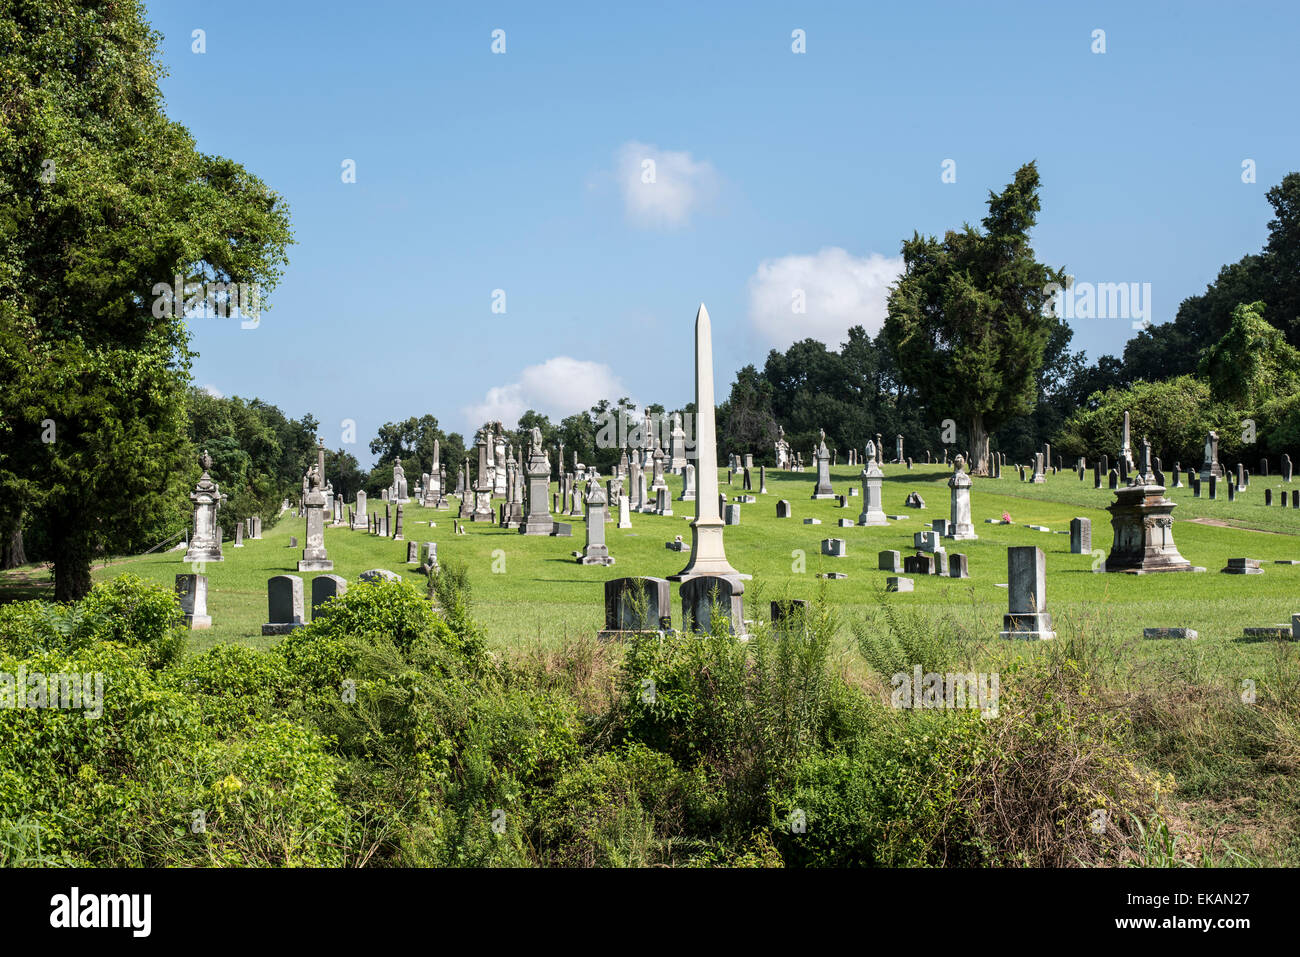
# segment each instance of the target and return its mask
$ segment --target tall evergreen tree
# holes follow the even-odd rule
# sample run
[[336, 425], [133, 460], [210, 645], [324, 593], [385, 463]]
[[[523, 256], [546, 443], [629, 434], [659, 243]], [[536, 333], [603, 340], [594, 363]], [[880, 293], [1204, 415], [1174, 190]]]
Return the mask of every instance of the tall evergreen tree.
[[249, 283], [268, 293], [279, 276], [290, 234], [287, 211], [282, 199], [234, 161], [201, 153], [187, 130], [165, 117], [160, 90], [159, 35], [147, 26], [139, 0], [10, 0], [0, 18], [0, 382], [0, 489], [7, 498], [16, 492], [47, 534], [54, 564], [56, 599], [74, 600], [89, 591], [91, 556], [135, 540], [171, 515], [189, 470], [185, 409], [190, 356], [183, 309], [157, 308], [160, 284], [202, 282]]
[[904, 272], [890, 295], [885, 331], [905, 382], [914, 389], [935, 419], [952, 418], [967, 431], [973, 474], [988, 475], [989, 432], [1013, 417], [1034, 409], [1044, 354], [1058, 320], [1044, 311], [1051, 296], [1048, 284], [1065, 282], [1063, 273], [1036, 261], [1028, 236], [1040, 210], [1038, 170], [1033, 162], [1021, 167], [1001, 195], [991, 193], [982, 232], [966, 224], [961, 231], [949, 231], [942, 240], [917, 234], [903, 244]]

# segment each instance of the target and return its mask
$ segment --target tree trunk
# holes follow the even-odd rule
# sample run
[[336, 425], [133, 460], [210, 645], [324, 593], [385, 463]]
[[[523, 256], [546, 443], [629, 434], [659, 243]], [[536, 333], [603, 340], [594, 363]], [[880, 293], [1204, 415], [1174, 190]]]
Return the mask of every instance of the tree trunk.
[[972, 417], [968, 430], [969, 448], [972, 461], [969, 465], [970, 474], [980, 476], [986, 476], [990, 475], [989, 464], [989, 436], [985, 428], [982, 414], [976, 414]]
[[55, 582], [55, 600], [59, 602], [77, 601], [84, 597], [91, 589], [91, 561], [89, 541], [84, 533], [73, 529], [62, 529], [54, 535], [51, 543], [54, 562]]
[[16, 568], [27, 563], [23, 540], [21, 515], [10, 530], [6, 530], [0, 535], [3, 539], [0, 543], [0, 570], [6, 570]]

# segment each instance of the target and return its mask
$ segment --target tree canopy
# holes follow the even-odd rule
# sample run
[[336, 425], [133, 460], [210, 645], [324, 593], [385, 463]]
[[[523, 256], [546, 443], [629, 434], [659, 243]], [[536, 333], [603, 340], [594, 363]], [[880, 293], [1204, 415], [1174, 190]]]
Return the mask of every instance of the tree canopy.
[[0, 375], [6, 386], [0, 399], [0, 481], [8, 509], [33, 509], [49, 537], [58, 600], [76, 599], [88, 592], [91, 556], [135, 541], [170, 515], [189, 467], [185, 417], [190, 356], [183, 309], [170, 306], [193, 295], [190, 288], [158, 293], [178, 275], [187, 288], [194, 282], [248, 283], [267, 294], [279, 277], [290, 235], [287, 208], [280, 197], [236, 162], [201, 152], [185, 128], [164, 116], [160, 88], [159, 35], [147, 26], [137, 0], [91, 5], [42, 0], [13, 0], [0, 24]]
[[942, 240], [917, 234], [903, 244], [904, 273], [891, 292], [884, 331], [895, 355], [903, 380], [916, 390], [932, 418], [950, 418], [967, 429], [973, 474], [987, 474], [990, 430], [1033, 409], [1046, 350], [1059, 320], [1044, 309], [1051, 297], [1049, 283], [1064, 284], [1064, 273], [1036, 261], [1028, 236], [1040, 210], [1038, 170], [1033, 162], [1021, 167], [1001, 194], [991, 193], [982, 232], [968, 224], [959, 231], [949, 231]]

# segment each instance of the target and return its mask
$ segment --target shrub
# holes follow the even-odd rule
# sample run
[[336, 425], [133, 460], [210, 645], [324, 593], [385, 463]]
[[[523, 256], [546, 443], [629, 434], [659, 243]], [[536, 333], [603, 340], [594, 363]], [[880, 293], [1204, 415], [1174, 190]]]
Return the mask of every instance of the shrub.
[[145, 649], [145, 662], [154, 667], [162, 667], [177, 660], [183, 651], [186, 639], [181, 611], [173, 593], [162, 586], [130, 574], [96, 584], [83, 600], [70, 605], [31, 601], [0, 605], [0, 649], [16, 655], [50, 651], [70, 652], [104, 641]]
[[220, 645], [163, 673], [161, 681], [163, 686], [184, 695], [197, 703], [204, 725], [210, 727], [218, 737], [230, 737], [246, 730], [255, 720], [268, 721], [283, 711], [290, 699], [297, 696], [295, 677], [281, 656], [236, 645]]

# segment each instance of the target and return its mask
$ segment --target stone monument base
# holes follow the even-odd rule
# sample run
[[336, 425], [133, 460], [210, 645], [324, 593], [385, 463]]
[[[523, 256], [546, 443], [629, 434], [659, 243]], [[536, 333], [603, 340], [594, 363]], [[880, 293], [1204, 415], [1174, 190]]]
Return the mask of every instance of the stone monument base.
[[1056, 634], [1052, 629], [1051, 614], [1046, 612], [1036, 613], [1010, 614], [1004, 615], [1004, 630], [998, 635], [1005, 639], [1032, 640], [1050, 640], [1055, 638]]

